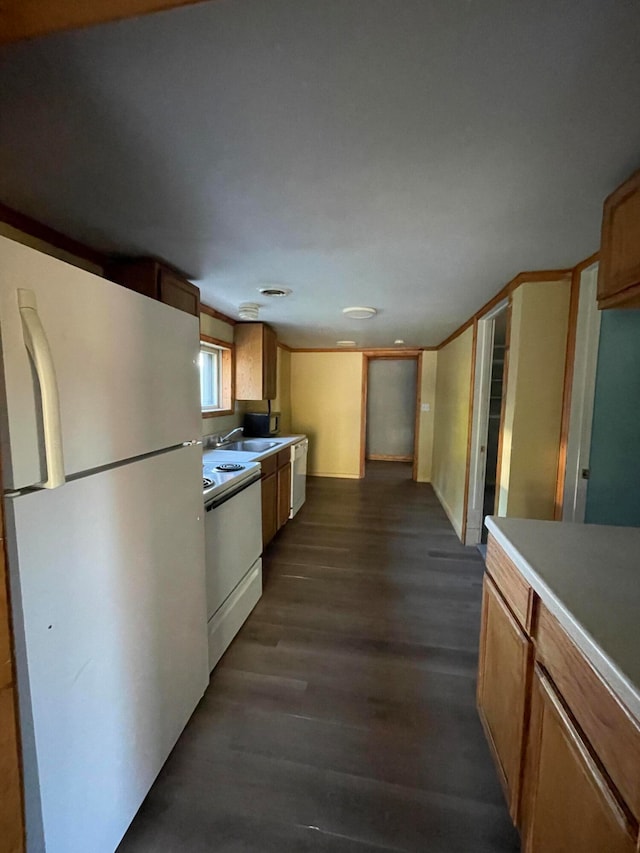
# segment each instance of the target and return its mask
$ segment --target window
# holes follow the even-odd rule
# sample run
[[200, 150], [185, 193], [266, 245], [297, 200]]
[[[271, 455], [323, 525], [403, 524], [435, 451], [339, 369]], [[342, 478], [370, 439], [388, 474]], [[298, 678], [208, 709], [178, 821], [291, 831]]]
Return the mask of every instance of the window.
[[204, 417], [230, 413], [233, 407], [232, 392], [232, 348], [208, 337], [202, 339], [199, 359], [200, 377], [201, 408]]

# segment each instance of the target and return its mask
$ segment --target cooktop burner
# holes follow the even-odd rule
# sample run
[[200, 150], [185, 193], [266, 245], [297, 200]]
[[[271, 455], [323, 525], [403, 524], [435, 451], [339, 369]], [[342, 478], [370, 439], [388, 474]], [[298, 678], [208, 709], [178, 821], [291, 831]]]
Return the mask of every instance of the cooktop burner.
[[237, 463], [223, 463], [215, 466], [215, 470], [223, 472], [234, 472], [244, 470], [245, 466]]
[[206, 489], [213, 485], [213, 481], [209, 478], [203, 477], [203, 489]]

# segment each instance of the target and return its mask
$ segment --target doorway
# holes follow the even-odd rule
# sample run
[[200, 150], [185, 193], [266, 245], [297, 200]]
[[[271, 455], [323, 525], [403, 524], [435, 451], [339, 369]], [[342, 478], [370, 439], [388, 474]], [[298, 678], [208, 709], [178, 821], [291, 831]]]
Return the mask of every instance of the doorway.
[[484, 544], [487, 540], [487, 530], [484, 524], [485, 517], [496, 513], [500, 466], [501, 436], [507, 373], [510, 317], [508, 300], [504, 300], [478, 322], [476, 349], [475, 355], [476, 365], [474, 390], [470, 464], [470, 475], [465, 544], [470, 545]]
[[[417, 355], [405, 356], [365, 356], [363, 392], [363, 419], [362, 474], [365, 462], [382, 462], [413, 463], [416, 455], [416, 409], [419, 375]], [[410, 477], [414, 470], [406, 466]]]

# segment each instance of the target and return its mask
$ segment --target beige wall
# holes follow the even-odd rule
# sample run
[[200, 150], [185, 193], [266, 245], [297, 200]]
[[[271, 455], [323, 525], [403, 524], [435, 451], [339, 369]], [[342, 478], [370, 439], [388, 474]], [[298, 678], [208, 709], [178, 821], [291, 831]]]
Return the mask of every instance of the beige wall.
[[234, 326], [219, 319], [213, 317], [201, 311], [200, 318], [200, 333], [212, 337], [225, 342], [232, 343], [234, 339]]
[[569, 310], [570, 282], [566, 280], [557, 282], [531, 282], [520, 285], [512, 295], [511, 334], [506, 394], [502, 464], [499, 488], [498, 515], [553, 520], [562, 410], [565, 357]]
[[309, 473], [314, 475], [353, 478], [359, 478], [362, 376], [362, 365], [363, 357], [361, 353], [294, 352], [290, 354], [291, 396], [291, 428], [294, 433], [306, 433], [309, 438]]
[[471, 327], [437, 353], [437, 367], [434, 422], [432, 484], [458, 536], [462, 535], [464, 512], [464, 496], [467, 466], [467, 445], [469, 421], [473, 331]]
[[435, 407], [437, 352], [424, 351], [422, 357], [420, 404], [429, 404], [430, 412], [418, 412], [418, 425], [419, 431], [417, 477], [418, 482], [430, 482], [432, 478], [433, 446]]

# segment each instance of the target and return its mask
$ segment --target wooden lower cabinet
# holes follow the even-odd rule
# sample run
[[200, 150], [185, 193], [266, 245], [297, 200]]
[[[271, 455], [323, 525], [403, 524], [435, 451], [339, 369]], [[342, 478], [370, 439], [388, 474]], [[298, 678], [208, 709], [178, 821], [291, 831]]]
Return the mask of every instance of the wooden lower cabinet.
[[497, 764], [512, 818], [517, 824], [528, 690], [532, 661], [532, 644], [510, 611], [490, 578], [485, 574], [484, 583], [477, 701], [480, 716]]
[[277, 472], [267, 476], [262, 479], [262, 523], [263, 547], [266, 547], [276, 534], [278, 529], [277, 498], [277, 483], [278, 477]]
[[[640, 725], [570, 639], [564, 629], [498, 545], [490, 540], [484, 583], [477, 698], [479, 712], [505, 792], [512, 819], [521, 832], [523, 853], [640, 853]], [[517, 571], [524, 590], [513, 582]]]
[[523, 853], [634, 853], [636, 849], [636, 835], [609, 786], [608, 780], [595, 761], [550, 681], [541, 669], [536, 666], [533, 682], [531, 718], [529, 732], [523, 807], [524, 812]]
[[291, 505], [291, 462], [289, 461], [286, 465], [278, 469], [277, 475], [278, 481], [278, 529], [282, 528], [288, 521]]
[[291, 503], [291, 476], [290, 447], [276, 453], [262, 461], [263, 476], [262, 485], [263, 546], [265, 547], [288, 521]]

